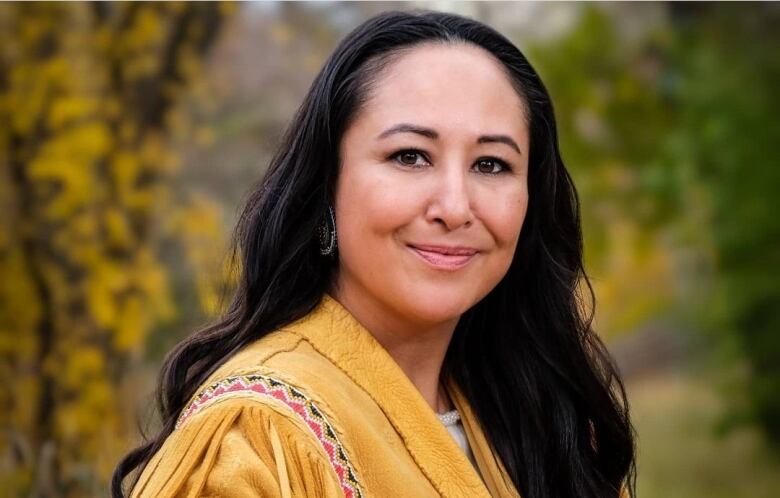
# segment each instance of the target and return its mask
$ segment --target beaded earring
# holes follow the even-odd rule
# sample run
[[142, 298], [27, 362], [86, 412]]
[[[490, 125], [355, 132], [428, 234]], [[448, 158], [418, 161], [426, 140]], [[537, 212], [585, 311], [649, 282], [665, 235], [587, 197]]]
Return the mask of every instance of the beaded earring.
[[337, 235], [336, 230], [335, 217], [332, 206], [328, 204], [328, 210], [324, 220], [320, 224], [318, 228], [320, 247], [320, 253], [325, 256], [333, 255], [337, 245]]

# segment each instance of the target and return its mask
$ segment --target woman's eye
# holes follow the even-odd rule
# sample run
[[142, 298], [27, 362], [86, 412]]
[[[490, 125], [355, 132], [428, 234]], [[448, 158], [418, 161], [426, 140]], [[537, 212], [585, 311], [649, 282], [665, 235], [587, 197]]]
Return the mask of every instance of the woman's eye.
[[390, 157], [405, 166], [418, 167], [422, 166], [422, 164], [418, 164], [417, 159], [420, 158], [425, 159], [421, 151], [414, 149], [406, 149], [395, 153]]
[[505, 162], [495, 158], [483, 158], [478, 160], [474, 166], [479, 173], [488, 174], [497, 174], [510, 169]]

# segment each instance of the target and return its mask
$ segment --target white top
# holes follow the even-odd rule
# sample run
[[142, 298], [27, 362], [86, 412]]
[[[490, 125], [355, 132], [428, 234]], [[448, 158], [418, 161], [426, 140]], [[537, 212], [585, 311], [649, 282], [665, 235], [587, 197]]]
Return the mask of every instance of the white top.
[[467, 457], [471, 462], [478, 474], [479, 474], [479, 470], [475, 460], [475, 458], [471, 449], [457, 410], [452, 410], [448, 412], [437, 414], [437, 417], [441, 420], [445, 427], [462, 450], [463, 450]]

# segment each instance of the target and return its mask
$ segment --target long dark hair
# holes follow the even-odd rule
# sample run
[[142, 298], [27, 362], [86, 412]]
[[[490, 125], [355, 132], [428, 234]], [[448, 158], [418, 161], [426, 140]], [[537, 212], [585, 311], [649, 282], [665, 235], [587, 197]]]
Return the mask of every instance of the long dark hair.
[[529, 205], [513, 262], [503, 280], [481, 301], [460, 317], [441, 372], [455, 380], [471, 403], [496, 454], [524, 498], [573, 497], [617, 497], [621, 486], [635, 487], [635, 448], [625, 391], [610, 356], [591, 327], [593, 292], [583, 267], [583, 251], [578, 196], [560, 155], [552, 102], [540, 78], [520, 51], [507, 38], [480, 22], [456, 15], [422, 10], [384, 12], [368, 20], [345, 37], [325, 63], [296, 114], [262, 181], [249, 199], [239, 219], [233, 239], [234, 250], [240, 257], [241, 274], [235, 294], [221, 319], [188, 337], [168, 354], [161, 371], [157, 396], [163, 426], [158, 435], [127, 454], [113, 473], [112, 496], [123, 497], [122, 481], [135, 470], [139, 474], [173, 429], [180, 411], [204, 380], [239, 349], [274, 330], [311, 312], [329, 287], [338, 265], [319, 254], [316, 233], [333, 193], [338, 171], [340, 138], [366, 102], [381, 70], [403, 51], [423, 42], [475, 44], [497, 57], [525, 104], [530, 128]]

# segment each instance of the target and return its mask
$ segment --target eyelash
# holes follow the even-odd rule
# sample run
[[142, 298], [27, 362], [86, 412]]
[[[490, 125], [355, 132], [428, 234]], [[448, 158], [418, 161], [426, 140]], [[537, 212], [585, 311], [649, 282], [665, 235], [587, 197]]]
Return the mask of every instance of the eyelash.
[[[421, 167], [401, 162], [397, 159], [400, 156], [407, 153], [412, 153], [417, 154], [424, 158], [427, 162], [428, 160], [424, 152], [418, 149], [412, 148], [406, 148], [398, 151], [389, 156], [388, 159], [392, 159], [402, 166], [412, 168], [417, 168]], [[477, 162], [488, 160], [493, 162], [501, 167], [501, 170], [495, 173], [489, 172], [483, 172], [477, 171], [479, 174], [495, 176], [506, 172], [510, 172], [512, 169], [510, 165], [504, 161], [495, 157], [488, 157], [480, 157]]]

